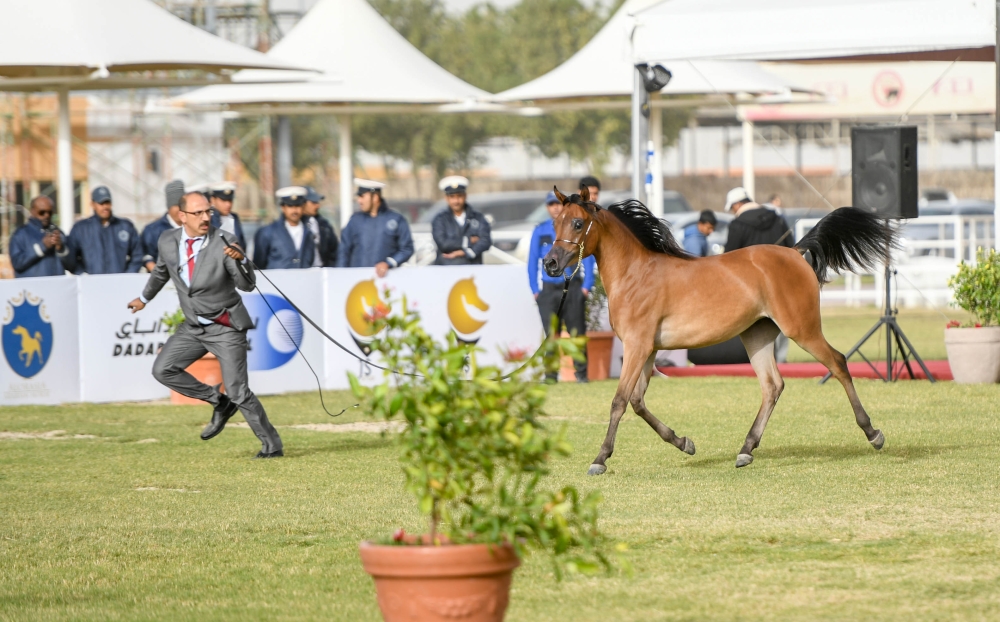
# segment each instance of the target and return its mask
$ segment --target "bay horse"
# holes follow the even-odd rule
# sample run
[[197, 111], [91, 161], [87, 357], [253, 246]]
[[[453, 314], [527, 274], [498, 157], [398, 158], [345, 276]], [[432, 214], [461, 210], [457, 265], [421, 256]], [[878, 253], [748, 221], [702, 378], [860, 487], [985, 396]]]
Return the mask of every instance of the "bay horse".
[[605, 209], [590, 200], [587, 188], [569, 197], [554, 189], [564, 208], [554, 221], [556, 241], [543, 260], [543, 267], [550, 276], [561, 276], [568, 265], [594, 254], [606, 290], [611, 326], [624, 345], [623, 367], [611, 410], [607, 435], [587, 474], [600, 475], [606, 471], [606, 460], [612, 455], [617, 428], [628, 404], [665, 441], [692, 456], [696, 451], [692, 439], [678, 436], [647, 409], [644, 399], [658, 350], [707, 347], [739, 335], [762, 388], [762, 404], [736, 460], [736, 468], [749, 465], [784, 385], [775, 360], [773, 344], [779, 330], [826, 366], [844, 387], [859, 426], [876, 451], [884, 446], [884, 434], [873, 426], [855, 390], [844, 356], [829, 344], [821, 331], [820, 290], [828, 270], [872, 269], [898, 243], [894, 230], [871, 214], [848, 206], [829, 213], [793, 248], [762, 244], [719, 255], [695, 259], [675, 241], [666, 225], [637, 200], [620, 201]]

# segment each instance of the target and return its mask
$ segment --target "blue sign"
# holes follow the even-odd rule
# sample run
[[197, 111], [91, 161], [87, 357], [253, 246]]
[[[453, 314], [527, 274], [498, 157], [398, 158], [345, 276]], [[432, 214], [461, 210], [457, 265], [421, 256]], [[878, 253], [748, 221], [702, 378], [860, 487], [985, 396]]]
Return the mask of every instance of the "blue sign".
[[2, 328], [2, 344], [4, 356], [13, 371], [23, 378], [30, 378], [38, 374], [48, 362], [53, 346], [53, 329], [49, 320], [43, 319], [40, 309], [43, 300], [32, 298], [28, 292], [24, 292], [20, 295], [8, 301], [7, 315], [10, 319], [5, 321]]
[[[297, 347], [301, 347], [304, 331], [302, 318], [284, 298], [271, 294], [251, 294], [243, 297], [243, 301], [254, 323], [254, 328], [247, 332], [249, 344], [247, 359], [248, 370], [257, 371], [275, 369], [289, 362], [296, 355]], [[262, 295], [270, 305], [266, 304]]]

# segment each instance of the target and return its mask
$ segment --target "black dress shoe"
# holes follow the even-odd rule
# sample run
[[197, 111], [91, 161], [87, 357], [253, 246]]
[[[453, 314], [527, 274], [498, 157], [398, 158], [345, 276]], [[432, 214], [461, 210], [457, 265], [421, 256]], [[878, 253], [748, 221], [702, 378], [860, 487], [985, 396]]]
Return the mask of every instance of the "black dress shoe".
[[229, 419], [235, 414], [238, 409], [238, 405], [225, 395], [221, 395], [219, 406], [215, 408], [210, 422], [203, 430], [201, 434], [202, 440], [209, 440], [221, 433]]
[[260, 459], [277, 458], [284, 457], [283, 450], [277, 450], [270, 453], [265, 453], [262, 449], [253, 459]]

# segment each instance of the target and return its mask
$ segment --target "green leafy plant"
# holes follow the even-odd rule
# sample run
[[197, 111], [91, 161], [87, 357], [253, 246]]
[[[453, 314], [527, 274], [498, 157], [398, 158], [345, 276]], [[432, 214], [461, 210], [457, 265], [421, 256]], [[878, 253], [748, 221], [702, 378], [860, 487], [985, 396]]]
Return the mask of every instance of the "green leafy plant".
[[599, 271], [595, 275], [594, 285], [586, 302], [586, 323], [588, 331], [598, 331], [602, 330], [601, 314], [603, 310], [607, 305], [607, 294], [605, 289]]
[[[392, 372], [386, 372], [382, 383], [372, 387], [363, 386], [353, 374], [349, 375], [352, 391], [369, 413], [383, 420], [403, 423], [398, 440], [407, 489], [416, 497], [421, 513], [427, 517], [429, 533], [421, 539], [398, 532], [393, 540], [401, 544], [446, 544], [479, 543], [512, 545], [521, 556], [535, 549], [552, 554], [557, 574], [610, 569], [609, 543], [597, 528], [599, 492], [583, 494], [570, 485], [552, 491], [543, 486], [552, 457], [570, 455], [564, 428], [554, 430], [543, 422], [546, 387], [539, 382], [545, 370], [557, 368], [559, 349], [579, 357], [584, 339], [553, 339], [505, 380], [499, 367], [477, 365], [477, 348], [458, 342], [452, 333], [443, 345], [422, 328], [420, 318], [404, 298], [391, 314], [379, 314], [371, 319], [380, 332], [372, 345]], [[508, 360], [523, 358], [523, 352], [515, 352]]]
[[171, 335], [175, 333], [177, 329], [185, 320], [185, 316], [181, 308], [177, 308], [173, 313], [167, 313], [166, 311], [161, 319], [161, 324], [166, 327], [166, 332]]
[[975, 319], [974, 325], [991, 326], [1000, 324], [1000, 254], [994, 249], [985, 250], [981, 248], [977, 250], [977, 260], [974, 266], [963, 261], [959, 266], [958, 273], [949, 279], [949, 285], [953, 290], [955, 299], [954, 304], [972, 314]]

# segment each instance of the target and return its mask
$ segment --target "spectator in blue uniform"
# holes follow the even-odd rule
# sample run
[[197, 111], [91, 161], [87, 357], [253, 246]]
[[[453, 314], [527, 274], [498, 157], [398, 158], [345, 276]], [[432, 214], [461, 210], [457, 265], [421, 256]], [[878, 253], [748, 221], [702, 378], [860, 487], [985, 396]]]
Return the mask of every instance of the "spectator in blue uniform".
[[137, 273], [143, 265], [143, 246], [139, 235], [131, 220], [115, 217], [112, 212], [112, 198], [109, 189], [104, 186], [98, 186], [91, 193], [91, 206], [95, 215], [78, 222], [71, 230], [69, 240], [71, 252], [74, 256], [75, 272], [92, 274]]
[[[551, 332], [552, 318], [557, 313], [565, 282], [563, 276], [550, 277], [540, 264], [556, 239], [553, 220], [561, 213], [563, 205], [551, 190], [546, 197], [546, 205], [551, 219], [537, 225], [532, 234], [527, 265], [529, 284], [537, 302], [542, 323], [547, 336]], [[575, 262], [566, 268], [565, 275], [572, 276], [562, 311], [560, 329], [564, 324], [567, 331], [576, 336], [583, 336], [586, 332], [585, 302], [594, 285], [596, 261], [592, 255], [584, 259], [578, 270]], [[588, 382], [586, 354], [584, 349], [584, 360], [575, 362], [576, 381], [582, 383]], [[548, 381], [556, 381], [556, 374], [549, 374]]]
[[261, 269], [299, 269], [312, 267], [315, 249], [312, 236], [308, 234], [306, 227], [302, 221], [303, 206], [307, 192], [303, 186], [291, 186], [279, 189], [276, 193], [282, 214], [276, 221], [258, 230], [255, 236], [255, 245], [253, 259], [255, 265]]
[[445, 194], [449, 209], [435, 216], [432, 222], [432, 233], [437, 251], [435, 265], [466, 265], [483, 263], [483, 254], [491, 247], [491, 234], [490, 225], [484, 216], [474, 210], [466, 204], [466, 191], [470, 180], [461, 176], [450, 176], [441, 180], [439, 187]]
[[27, 223], [17, 229], [9, 240], [9, 252], [15, 278], [28, 277], [56, 276], [63, 275], [66, 270], [72, 271], [73, 267], [69, 244], [61, 230], [52, 224], [54, 205], [48, 196], [37, 196], [30, 203], [30, 218]]
[[308, 231], [313, 239], [315, 251], [312, 267], [335, 267], [337, 263], [337, 257], [339, 242], [336, 232], [330, 222], [319, 214], [320, 204], [326, 197], [320, 194], [311, 186], [304, 186], [307, 192], [303, 209], [303, 215]]
[[683, 231], [683, 247], [687, 252], [696, 257], [704, 257], [710, 255], [710, 248], [707, 237], [715, 231], [717, 223], [717, 219], [714, 213], [710, 210], [705, 210], [700, 213], [698, 221], [685, 227]]
[[185, 191], [183, 180], [173, 180], [166, 185], [165, 192], [167, 211], [162, 217], [148, 224], [142, 231], [141, 238], [144, 250], [143, 263], [149, 273], [153, 272], [158, 257], [158, 241], [163, 232], [182, 227], [179, 203]]
[[207, 189], [209, 201], [212, 208], [211, 226], [235, 235], [241, 248], [247, 248], [244, 234], [240, 218], [233, 210], [235, 197], [236, 183], [227, 181], [211, 184]]
[[379, 278], [384, 277], [390, 268], [397, 268], [413, 256], [414, 248], [409, 225], [402, 215], [390, 209], [380, 194], [385, 183], [359, 179], [354, 179], [358, 187], [357, 194], [360, 212], [354, 213], [342, 233], [338, 257], [338, 267], [374, 267]]

